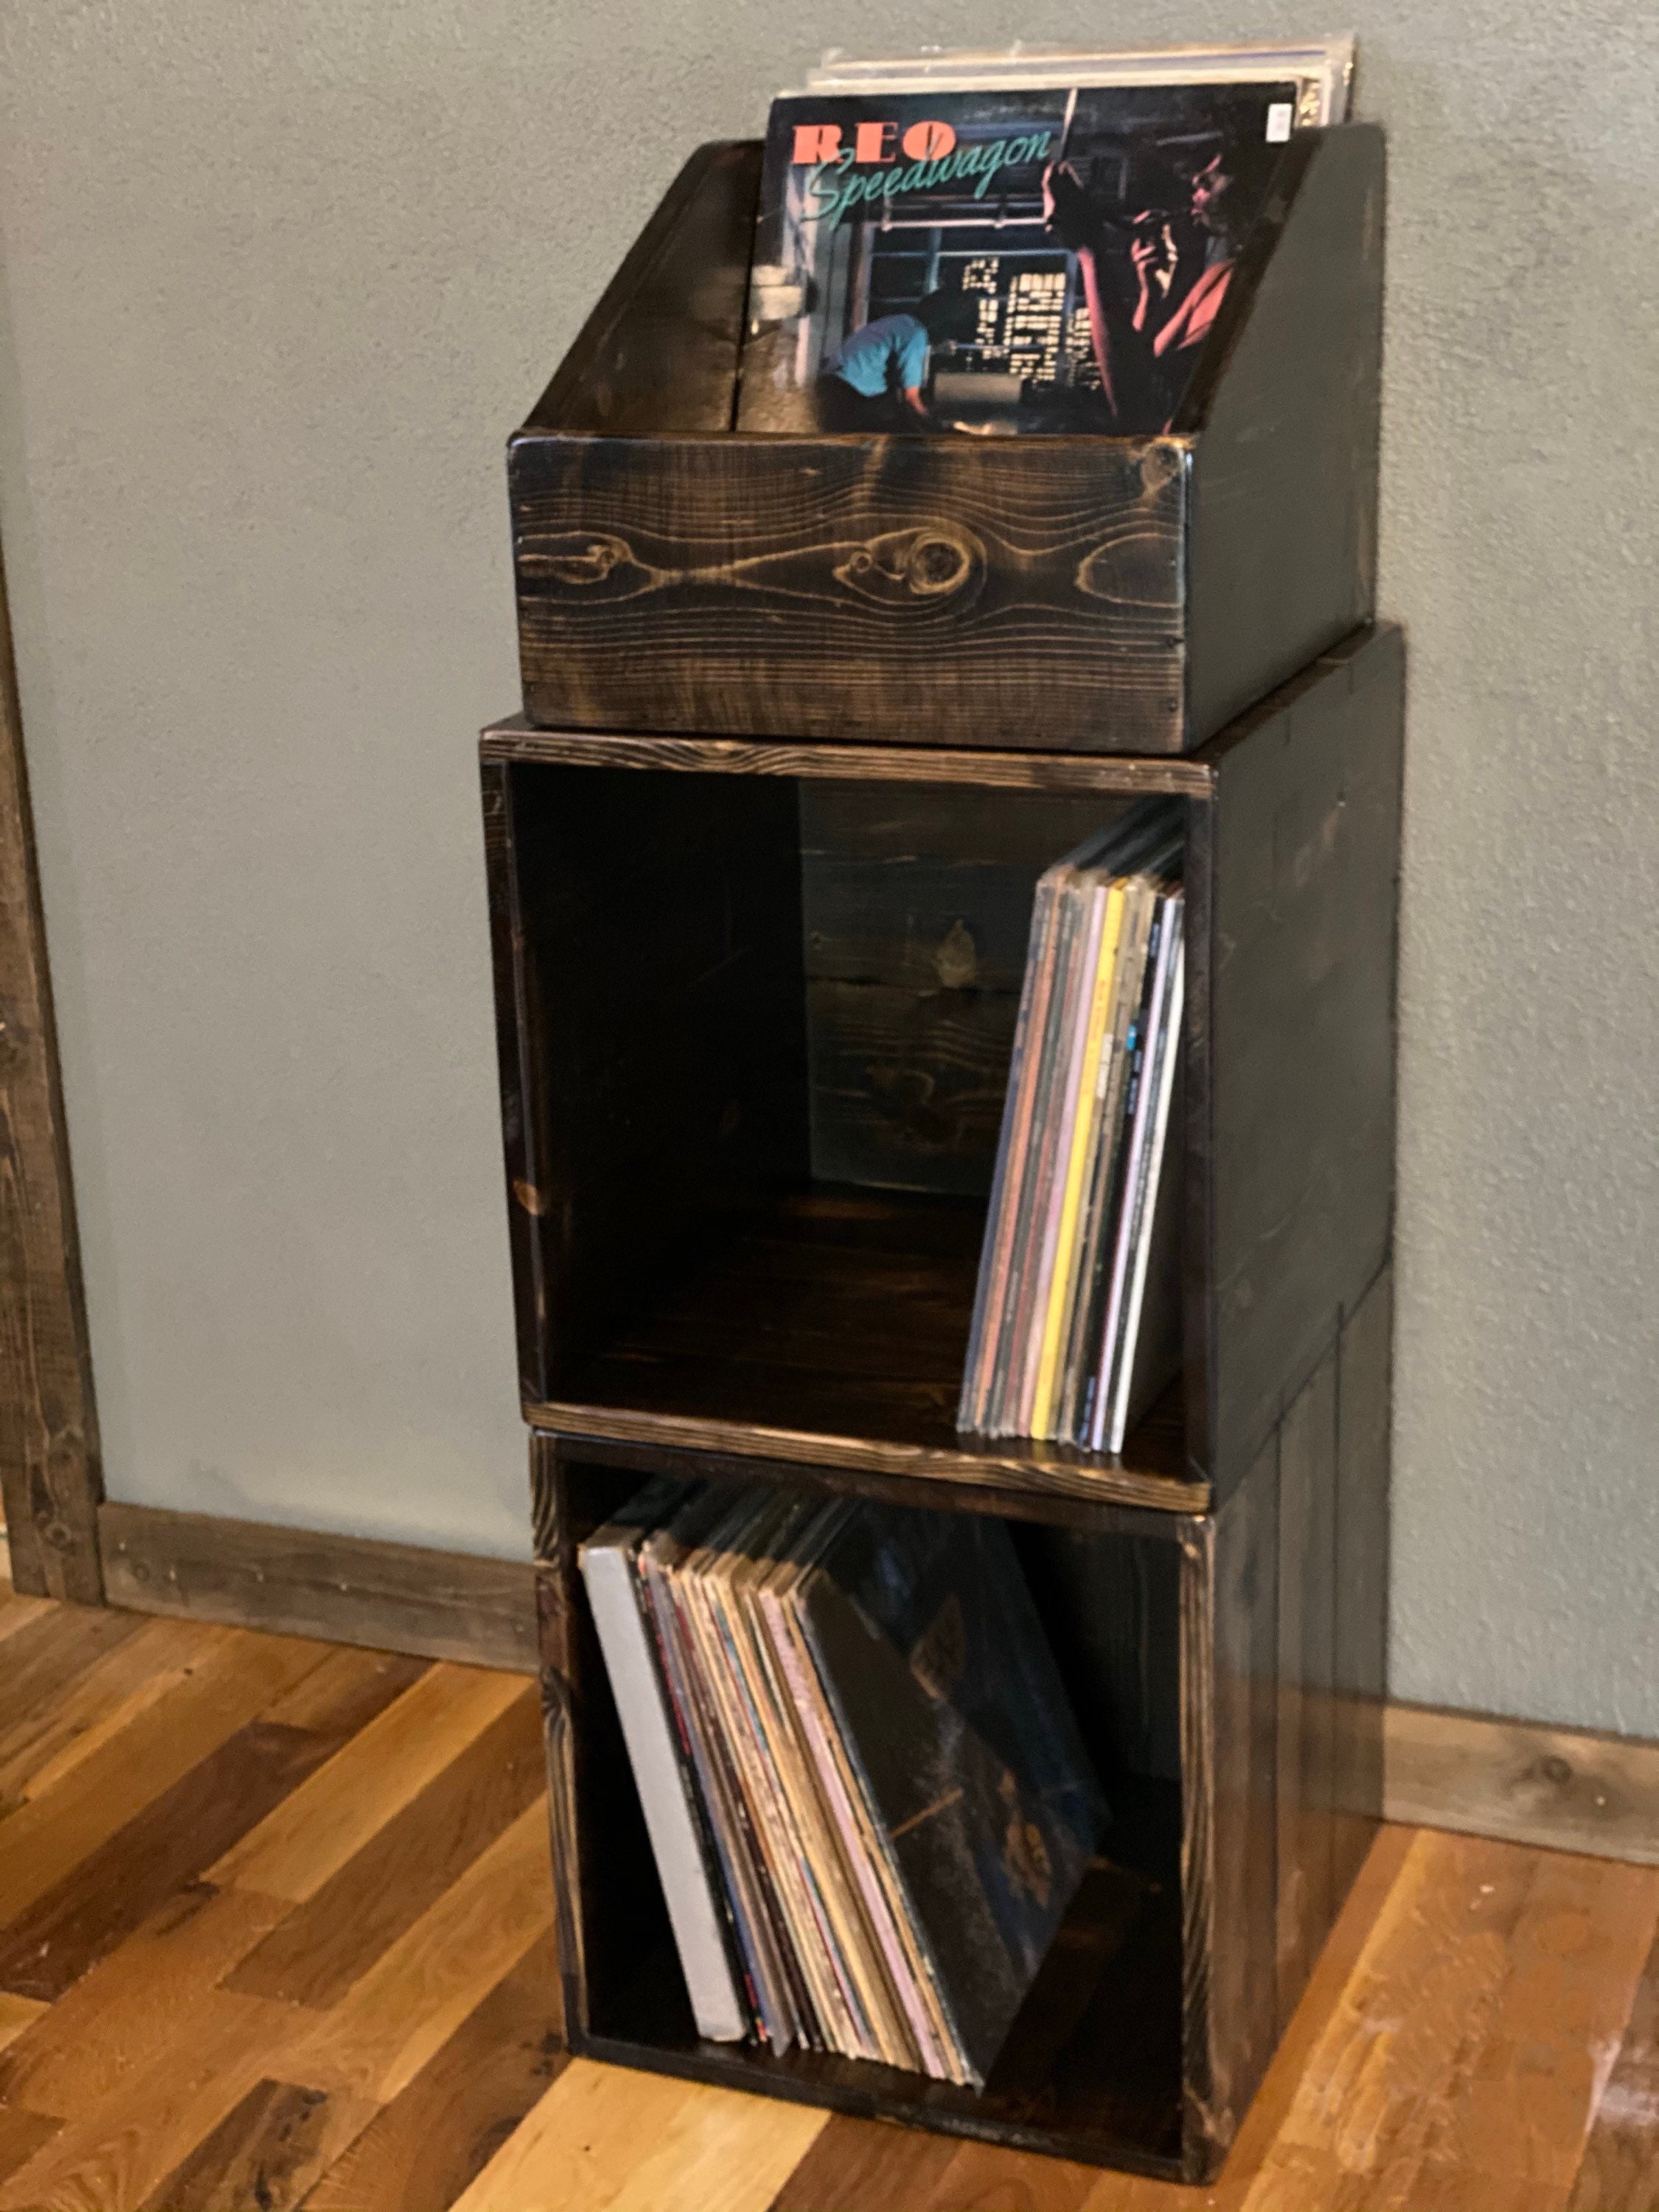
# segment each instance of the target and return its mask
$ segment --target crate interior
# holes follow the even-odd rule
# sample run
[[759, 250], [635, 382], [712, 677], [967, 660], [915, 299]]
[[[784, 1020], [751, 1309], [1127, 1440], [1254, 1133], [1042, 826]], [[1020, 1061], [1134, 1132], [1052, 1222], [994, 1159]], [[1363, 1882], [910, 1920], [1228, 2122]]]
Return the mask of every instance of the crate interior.
[[[1043, 868], [1132, 802], [1118, 796], [520, 763], [513, 769], [512, 821], [521, 939], [526, 1155], [534, 1193], [544, 1397], [556, 1402], [946, 1449], [960, 1443], [954, 1424], [1036, 880]], [[1123, 1464], [1184, 1474], [1179, 1390], [1174, 1385], [1125, 1444]]]
[[619, 2057], [724, 2076], [739, 2085], [963, 2130], [1032, 2130], [1034, 2141], [1079, 2155], [1172, 2171], [1181, 2152], [1182, 1989], [1177, 1546], [1168, 1538], [1114, 1527], [1112, 1508], [1097, 1509], [1085, 1526], [1011, 1516], [1008, 1521], [1112, 1815], [1100, 1848], [982, 2093], [865, 2062], [796, 2051], [778, 2057], [757, 2046], [706, 2044], [697, 2038], [641, 1810], [574, 1557], [574, 1547], [640, 1488], [643, 1476], [629, 1469], [565, 1463], [560, 1472], [560, 1541], [574, 1620], [576, 1843], [589, 2042]]

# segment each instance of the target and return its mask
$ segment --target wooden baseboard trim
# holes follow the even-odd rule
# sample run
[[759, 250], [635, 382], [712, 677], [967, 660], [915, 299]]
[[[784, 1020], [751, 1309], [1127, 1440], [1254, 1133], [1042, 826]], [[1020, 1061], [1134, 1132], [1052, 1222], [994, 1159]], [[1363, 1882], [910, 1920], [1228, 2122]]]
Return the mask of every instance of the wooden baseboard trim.
[[1385, 1814], [1391, 1820], [1648, 1864], [1659, 1864], [1659, 1742], [1458, 1711], [1393, 1703], [1385, 1713]]
[[534, 1674], [538, 1665], [532, 1568], [528, 1564], [143, 1506], [105, 1503], [97, 1516], [107, 1601], [117, 1607], [276, 1632]]
[[[515, 1562], [140, 1506], [104, 1504], [97, 1516], [108, 1601], [116, 1606], [533, 1673], [538, 1668], [532, 1568]], [[1649, 1864], [1659, 1864], [1659, 1742], [1461, 1711], [1393, 1703], [1385, 1709], [1385, 1816], [1390, 1820]]]

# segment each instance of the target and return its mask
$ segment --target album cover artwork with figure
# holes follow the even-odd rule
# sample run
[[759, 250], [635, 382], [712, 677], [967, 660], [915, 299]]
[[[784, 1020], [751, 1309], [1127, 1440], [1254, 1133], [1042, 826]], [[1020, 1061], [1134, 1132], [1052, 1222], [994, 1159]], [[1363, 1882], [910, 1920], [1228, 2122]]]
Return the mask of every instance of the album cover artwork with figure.
[[1224, 298], [1237, 258], [1304, 107], [1297, 82], [1291, 81], [806, 94], [780, 99], [770, 111], [736, 426], [750, 431], [1153, 434], [1169, 426]]

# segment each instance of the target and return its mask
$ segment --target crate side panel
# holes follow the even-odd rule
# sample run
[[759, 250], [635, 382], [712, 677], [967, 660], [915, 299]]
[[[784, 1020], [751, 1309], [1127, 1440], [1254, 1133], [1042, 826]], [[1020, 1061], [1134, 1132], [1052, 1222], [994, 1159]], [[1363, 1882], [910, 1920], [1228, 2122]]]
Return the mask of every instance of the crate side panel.
[[1214, 1428], [1211, 1474], [1221, 1496], [1233, 1486], [1388, 1255], [1395, 1177], [1395, 955], [1404, 659], [1398, 632], [1382, 629], [1218, 755], [1211, 975], [1211, 1201], [1213, 1218], [1210, 1320]]
[[1322, 134], [1294, 175], [1272, 252], [1252, 291], [1197, 434], [1192, 509], [1189, 711], [1194, 737], [1207, 736], [1372, 615], [1375, 607], [1385, 170], [1382, 136], [1374, 126], [1355, 125]]
[[761, 158], [758, 142], [716, 142], [693, 154], [617, 270], [530, 417], [525, 429], [609, 433], [725, 431], [732, 422]]
[[1383, 1796], [1383, 1717], [1387, 1666], [1393, 1285], [1391, 1266], [1385, 1266], [1354, 1312], [1346, 1316], [1339, 1346], [1337, 1432], [1335, 1695], [1334, 1891], [1340, 1905], [1370, 1845], [1382, 1816]]
[[509, 1201], [531, 1220], [535, 1247], [534, 1311], [553, 1394], [595, 1337], [654, 1293], [669, 1272], [690, 1261], [702, 1224], [799, 1179], [806, 1167], [806, 1085], [801, 978], [798, 829], [792, 788], [771, 779], [709, 779], [534, 767], [516, 768], [511, 815], [518, 915], [518, 1024], [532, 1180], [514, 1183]]
[[543, 1241], [537, 1217], [522, 1201], [522, 1193], [537, 1188], [542, 1178], [537, 1158], [538, 1103], [529, 1087], [521, 1024], [526, 990], [511, 815], [514, 772], [502, 763], [485, 759], [481, 764], [485, 860], [507, 1201], [521, 1400], [531, 1402], [547, 1395], [550, 1380], [546, 1362], [547, 1292], [542, 1273]]
[[1334, 1342], [1307, 1384], [1287, 1410], [1279, 1433], [1279, 1532], [1276, 1946], [1279, 2033], [1287, 2026], [1336, 1912], [1334, 1829], [1336, 1729], [1334, 1703], [1336, 1626], [1336, 1347]]
[[1184, 1828], [1191, 1842], [1184, 1869], [1186, 1945], [1186, 2131], [1188, 2179], [1207, 2178], [1234, 2137], [1272, 2057], [1277, 2038], [1275, 1961], [1278, 1880], [1279, 1577], [1279, 1554], [1278, 1437], [1267, 1439], [1245, 1480], [1210, 1524], [1207, 1542], [1195, 1532], [1185, 1540], [1182, 1673]]

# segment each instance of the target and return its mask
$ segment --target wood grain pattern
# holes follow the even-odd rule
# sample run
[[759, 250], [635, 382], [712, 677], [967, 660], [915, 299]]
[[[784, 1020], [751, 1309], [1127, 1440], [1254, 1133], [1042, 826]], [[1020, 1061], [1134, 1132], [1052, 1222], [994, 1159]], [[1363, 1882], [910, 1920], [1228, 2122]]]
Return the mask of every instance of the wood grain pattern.
[[297, 2042], [289, 2054], [290, 2078], [303, 2084], [389, 2101], [416, 2075], [494, 1985], [509, 1972], [552, 1923], [544, 1808], [538, 1802], [512, 1823]]
[[162, 2054], [148, 2053], [98, 2106], [68, 2119], [46, 2145], [0, 2186], [0, 2212], [90, 2212], [90, 2207], [140, 2205], [228, 2115], [259, 2078], [287, 2024], [279, 2008], [208, 1991], [196, 1996], [185, 2032], [173, 2038]]
[[[441, 2212], [558, 2206], [560, 2212], [856, 2212], [886, 2204], [915, 2212], [1650, 2212], [1658, 2167], [1659, 1868], [1402, 1828], [1385, 1827], [1369, 1852], [1221, 2171], [1204, 2191], [860, 2119], [563, 2056], [539, 1805], [519, 1816], [523, 1841], [479, 1884], [485, 1851], [326, 2007], [264, 2000], [228, 1987], [250, 1954], [303, 1903], [189, 1880], [52, 2005], [1, 2006], [0, 2203], [9, 2212]], [[417, 1728], [385, 1742], [386, 1717], [425, 1680], [378, 1681], [392, 1706], [373, 1717], [371, 1656], [353, 1650], [303, 1668], [266, 1668], [272, 1692], [246, 1726], [382, 1730], [374, 1801], [385, 1817], [360, 1833], [346, 1862], [389, 1868], [385, 1831], [401, 1830], [396, 1863], [415, 1865], [410, 1808], [431, 1808], [434, 1855], [444, 1856], [454, 1805], [431, 1785]], [[1243, 1541], [1253, 1492], [1248, 1483], [1218, 1516], [1213, 1632], [1239, 1690], [1215, 1707], [1219, 1732], [1250, 1711], [1248, 1560], [1278, 1558], [1269, 1523]], [[475, 1746], [488, 1736], [509, 1765], [520, 1753], [500, 1716], [521, 1709], [523, 1682], [500, 1677], [501, 1702], [448, 1760], [486, 1788]], [[526, 1942], [489, 1948], [529, 1881], [543, 1885]], [[270, 1639], [185, 1624], [210, 1658]], [[90, 1641], [87, 1668], [59, 1673], [67, 1699], [115, 1655]], [[326, 2046], [328, 2079], [307, 2079], [295, 2053]], [[100, 1881], [118, 1916], [121, 1872], [112, 1865]]]
[[514, 1561], [147, 1507], [106, 1504], [98, 1516], [109, 1602], [137, 1612], [189, 1618], [531, 1671], [533, 1666], [533, 1629], [529, 1574]]
[[3, 564], [0, 558], [0, 1497], [9, 1551], [9, 1578], [20, 1591], [97, 1605], [102, 1595], [95, 1515], [101, 1492], [100, 1451], [64, 1110]]
[[817, 781], [970, 787], [985, 790], [1101, 793], [1130, 797], [1165, 794], [1205, 797], [1212, 787], [1212, 772], [1201, 758], [1176, 759], [937, 749], [822, 743], [794, 744], [690, 735], [634, 735], [547, 727], [511, 716], [483, 729], [480, 751], [485, 763], [616, 766], [706, 774], [771, 775]]
[[299, 2087], [277, 2081], [259, 2081], [144, 2201], [138, 2212], [224, 2212], [227, 2207], [247, 2204], [260, 2212], [289, 2212], [373, 2119], [379, 2107], [369, 2102]]
[[169, 1622], [155, 1624], [170, 1640], [167, 1647], [135, 1636], [106, 1661], [91, 1666], [60, 1699], [23, 1717], [0, 1764], [0, 1803], [40, 1797], [121, 1733], [131, 1720], [185, 1680], [201, 1651], [185, 1648], [191, 1632]]
[[539, 1939], [337, 2160], [306, 2200], [306, 2212], [444, 2212], [492, 2159], [568, 2062], [557, 2034], [557, 1954], [550, 1934]]
[[32, 1999], [0, 1990], [0, 2051], [22, 2034], [49, 2008], [45, 2001]]
[[519, 1702], [524, 1686], [498, 1674], [440, 1663], [356, 1734], [336, 1757], [208, 1870], [211, 1880], [302, 1903], [314, 1895], [483, 1732]]
[[1190, 445], [1177, 439], [975, 441], [660, 434], [627, 441], [527, 427], [508, 446], [526, 714], [552, 726], [926, 744], [930, 735], [996, 748], [1170, 754], [1186, 750], [1182, 554]]
[[48, 1616], [52, 1608], [46, 1601], [19, 1595], [12, 1588], [9, 1579], [0, 1578], [0, 1641], [6, 1641], [34, 1622]]
[[1567, 2212], [1647, 2212], [1659, 2199], [1659, 1940], [1656, 1936], [1638, 1984], [1616, 2057], [1600, 2082], [1587, 2137]]
[[1413, 1705], [1393, 1705], [1386, 1709], [1386, 1810], [1391, 1819], [1659, 1866], [1659, 1743]]
[[[100, 1676], [112, 1660], [118, 1680], [128, 1667], [121, 1650], [133, 1639], [137, 1625], [112, 1613], [100, 1613], [98, 1631], [83, 1636], [75, 1614], [48, 1607], [32, 1618], [21, 1620], [8, 1641], [3, 1663], [7, 1693], [0, 1720], [0, 1805], [20, 1792], [21, 1780], [40, 1765], [41, 1739], [51, 1731], [55, 1750], [68, 1745], [85, 1725], [64, 1717], [72, 1691]], [[87, 1717], [101, 1717], [112, 1702], [107, 1678], [96, 1680]], [[142, 1659], [136, 1672], [142, 1677], [145, 1671]]]
[[1468, 2203], [1565, 2204], [1599, 2086], [1597, 2073], [1623, 2032], [1659, 1905], [1659, 1877], [1650, 1869], [1610, 1869], [1603, 1882], [1583, 1859], [1538, 1856], [1501, 1843], [1419, 1836], [1297, 2086], [1297, 2095], [1246, 2203], [1249, 2212], [1310, 2202], [1424, 2203], [1460, 2182]]
[[220, 1980], [284, 1916], [285, 1902], [196, 1883], [177, 1892], [145, 1923], [48, 2009], [0, 2056], [0, 2109], [13, 2104], [66, 2120], [94, 2112], [116, 2094], [137, 2068], [169, 2050], [176, 2038], [193, 2036], [196, 2008], [210, 1998]]
[[809, 1068], [811, 1174], [820, 1181], [987, 1198], [991, 1186], [1036, 882], [1051, 861], [1114, 818], [1120, 803], [1104, 795], [1055, 793], [998, 808], [975, 787], [931, 786], [908, 792], [882, 782], [852, 787], [805, 780], [799, 787], [801, 900]]
[[454, 1759], [414, 1796], [246, 1959], [224, 1985], [241, 1993], [325, 2008], [338, 2000], [374, 1960], [434, 1905], [507, 1825], [541, 1797], [544, 1787], [539, 1699], [528, 1684], [497, 1719], [477, 1733]]
[[220, 1855], [319, 1765], [333, 1747], [325, 1737], [258, 1720], [231, 1736], [72, 1868], [11, 1922], [0, 1942], [0, 1986], [22, 1996], [56, 2000], [148, 1917], [151, 1911]]
[[872, 2205], [923, 2207], [956, 2157], [957, 2146], [951, 2139], [832, 2113], [769, 2207], [767, 2212], [867, 2212]]
[[0, 2179], [3, 2179], [28, 2160], [60, 2130], [63, 2122], [18, 2107], [0, 2106]]
[[606, 1406], [532, 1404], [525, 1409], [533, 1428], [552, 1435], [617, 1441], [675, 1451], [734, 1454], [763, 1462], [788, 1462], [990, 1489], [1000, 1493], [1118, 1504], [1182, 1513], [1202, 1512], [1209, 1502], [1208, 1486], [1173, 1473], [1141, 1470], [1128, 1455], [1137, 1441], [1155, 1444], [1178, 1428], [1127, 1440], [1124, 1460], [1053, 1446], [963, 1441], [959, 1449], [935, 1449], [875, 1439], [799, 1432], [764, 1425], [615, 1410]]
[[229, 1738], [259, 1717], [262, 1709], [321, 1662], [326, 1655], [321, 1646], [296, 1641], [270, 1642], [232, 1638], [209, 1643], [196, 1669], [42, 1796], [21, 1805], [0, 1823], [0, 1921], [12, 1922]]
[[458, 2201], [455, 2212], [653, 2212], [668, 2202], [679, 2212], [763, 2212], [825, 2121], [820, 2112], [774, 2106], [707, 2086], [636, 2076], [577, 2058], [567, 2068], [514, 2136]]

